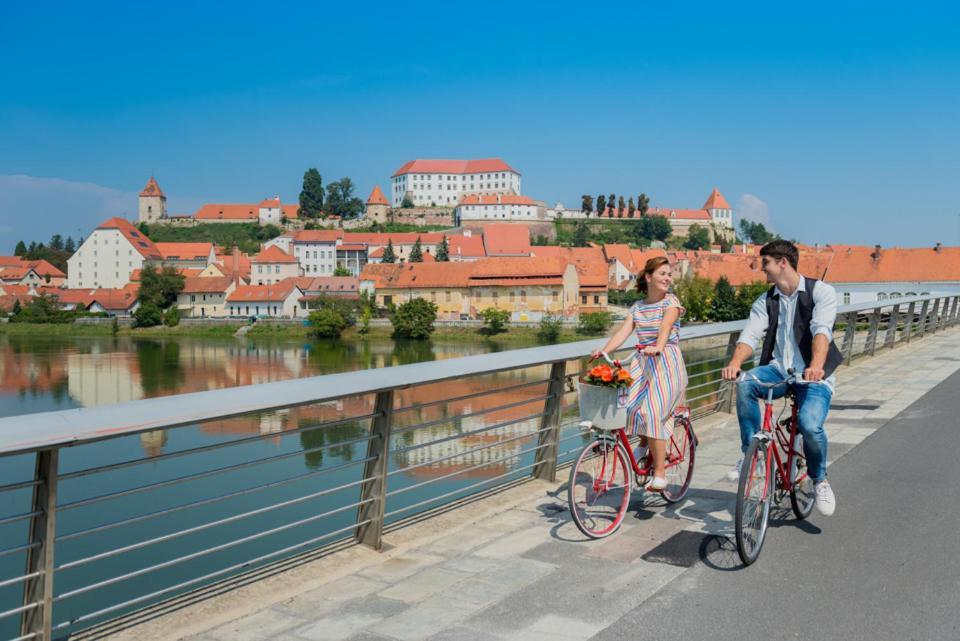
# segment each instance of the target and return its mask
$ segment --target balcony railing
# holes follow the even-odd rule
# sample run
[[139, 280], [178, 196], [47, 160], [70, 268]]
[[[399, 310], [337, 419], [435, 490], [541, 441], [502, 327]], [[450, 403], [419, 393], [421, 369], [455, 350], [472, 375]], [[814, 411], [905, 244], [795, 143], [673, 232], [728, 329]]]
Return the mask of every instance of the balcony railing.
[[[304, 554], [353, 541], [380, 550], [385, 528], [460, 499], [532, 477], [550, 481], [582, 446], [585, 436], [578, 430], [574, 381], [585, 365], [585, 357], [606, 339], [594, 340], [136, 401], [121, 404], [0, 419], [0, 453], [5, 471], [20, 475], [0, 486], [0, 568], [24, 568], [0, 576], [0, 638], [47, 640], [80, 630], [215, 582]], [[841, 307], [835, 336], [847, 362], [923, 338], [957, 323], [960, 296], [932, 296]], [[730, 355], [745, 321], [686, 327], [680, 332], [689, 361], [688, 403], [696, 417], [733, 407], [733, 387], [720, 382], [720, 370]], [[257, 433], [222, 438], [235, 431], [237, 417], [257, 421]], [[134, 452], [135, 440], [154, 446], [142, 457]]]

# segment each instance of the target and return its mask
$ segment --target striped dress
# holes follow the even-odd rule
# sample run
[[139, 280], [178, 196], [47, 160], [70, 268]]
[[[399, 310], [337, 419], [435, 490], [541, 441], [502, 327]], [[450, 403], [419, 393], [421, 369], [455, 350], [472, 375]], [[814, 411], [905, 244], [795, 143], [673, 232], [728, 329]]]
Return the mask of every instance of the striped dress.
[[[634, 382], [630, 389], [628, 399], [628, 420], [627, 429], [629, 433], [657, 439], [670, 439], [674, 427], [671, 420], [672, 413], [684, 394], [687, 384], [686, 368], [681, 352], [679, 338], [679, 317], [671, 329], [665, 349], [659, 355], [650, 357], [639, 354], [631, 365], [630, 372]], [[684, 310], [678, 298], [672, 294], [668, 294], [660, 301], [649, 305], [642, 300], [636, 302], [631, 308], [638, 345], [643, 346], [655, 346], [665, 308], [678, 307], [682, 316]]]

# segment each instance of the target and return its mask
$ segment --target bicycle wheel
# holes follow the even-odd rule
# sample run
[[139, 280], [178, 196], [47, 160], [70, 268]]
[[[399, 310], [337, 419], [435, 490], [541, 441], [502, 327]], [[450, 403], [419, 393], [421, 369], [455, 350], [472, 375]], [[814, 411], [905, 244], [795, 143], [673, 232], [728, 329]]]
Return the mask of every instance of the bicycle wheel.
[[667, 484], [662, 493], [663, 497], [669, 502], [674, 503], [683, 500], [689, 490], [694, 468], [696, 447], [692, 427], [689, 421], [685, 419], [677, 419], [673, 436], [667, 444], [665, 478]]
[[[805, 520], [811, 513], [815, 504], [815, 488], [807, 467], [802, 445], [802, 436], [797, 435], [797, 450], [794, 456], [790, 471], [791, 479], [791, 485], [790, 498], [793, 511], [798, 520]], [[801, 479], [798, 483], [797, 479]]]
[[609, 536], [618, 529], [626, 513], [631, 493], [631, 471], [627, 455], [619, 444], [605, 439], [600, 439], [586, 446], [571, 469], [568, 487], [568, 503], [574, 523], [582, 533], [591, 538], [597, 539]]
[[735, 521], [736, 542], [739, 556], [745, 565], [750, 565], [757, 559], [765, 539], [774, 490], [773, 468], [770, 456], [770, 443], [755, 438], [748, 448], [741, 465], [737, 497]]

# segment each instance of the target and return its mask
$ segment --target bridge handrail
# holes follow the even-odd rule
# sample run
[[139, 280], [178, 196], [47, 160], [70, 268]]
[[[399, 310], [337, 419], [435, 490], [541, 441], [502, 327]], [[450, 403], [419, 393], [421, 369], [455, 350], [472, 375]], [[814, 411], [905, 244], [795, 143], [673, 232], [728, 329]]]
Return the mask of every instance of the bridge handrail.
[[[576, 359], [603, 345], [606, 337], [569, 343], [520, 349], [375, 369], [370, 369], [138, 400], [115, 404], [0, 418], [0, 456], [64, 447], [136, 434], [141, 432], [181, 426], [253, 413], [330, 401], [346, 397], [499, 372]], [[726, 335], [743, 329], [745, 320], [682, 327], [681, 334], [682, 341]], [[943, 296], [915, 297], [839, 306], [838, 319], [848, 314], [930, 301]]]

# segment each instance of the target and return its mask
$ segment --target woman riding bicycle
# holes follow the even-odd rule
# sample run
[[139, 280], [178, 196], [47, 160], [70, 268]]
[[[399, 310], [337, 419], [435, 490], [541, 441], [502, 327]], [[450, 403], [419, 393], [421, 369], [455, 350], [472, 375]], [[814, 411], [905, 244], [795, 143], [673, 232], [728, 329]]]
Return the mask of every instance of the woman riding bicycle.
[[669, 262], [664, 256], [648, 259], [637, 279], [637, 291], [645, 297], [633, 304], [627, 318], [603, 348], [592, 353], [592, 360], [618, 349], [634, 331], [642, 357], [635, 360], [631, 366], [631, 372], [634, 382], [629, 391], [627, 433], [639, 435], [649, 448], [653, 472], [652, 478], [646, 489], [658, 492], [666, 487], [665, 472], [665, 451], [673, 431], [671, 415], [686, 391], [687, 374], [679, 343], [679, 320], [684, 311], [679, 299], [669, 292], [672, 281]]

